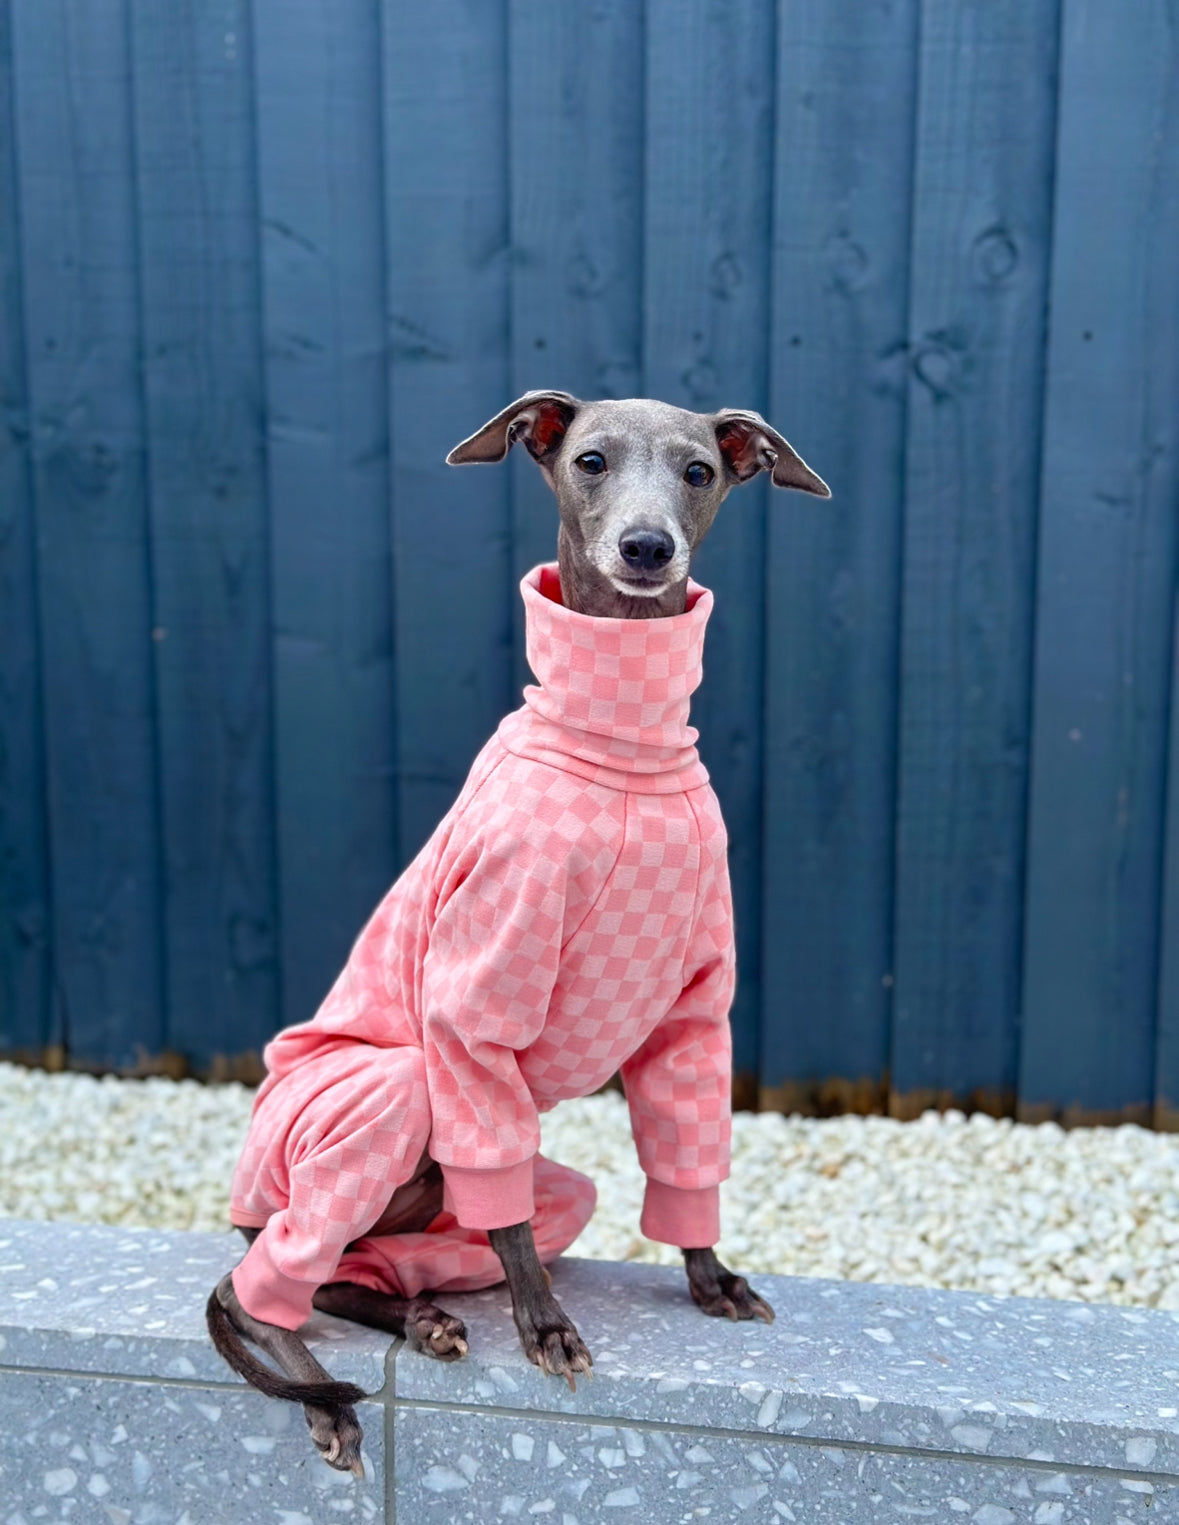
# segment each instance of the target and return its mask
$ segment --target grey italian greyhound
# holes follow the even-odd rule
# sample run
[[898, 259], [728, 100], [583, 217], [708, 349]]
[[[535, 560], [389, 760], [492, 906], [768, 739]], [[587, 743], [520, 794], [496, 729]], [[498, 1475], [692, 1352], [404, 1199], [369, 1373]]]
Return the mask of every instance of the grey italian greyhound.
[[[644, 398], [585, 403], [562, 391], [530, 391], [449, 452], [451, 466], [502, 462], [515, 441], [522, 441], [556, 495], [559, 514], [558, 554], [562, 600], [569, 608], [589, 616], [641, 619], [678, 615], [685, 611], [690, 560], [731, 488], [767, 470], [774, 485], [829, 497], [829, 489], [780, 435], [755, 412], [729, 409], [705, 415]], [[303, 1403], [314, 1444], [331, 1466], [362, 1475], [361, 1431], [352, 1405], [366, 1395], [351, 1384], [334, 1382], [296, 1334], [247, 1315], [226, 1275], [208, 1300], [208, 1323], [213, 1342], [232, 1368], [265, 1394]], [[575, 1385], [576, 1374], [589, 1374], [593, 1358], [555, 1298], [537, 1254], [530, 1223], [489, 1230], [490, 1243], [502, 1264], [523, 1349], [536, 1366]], [[467, 1354], [465, 1326], [423, 1297], [401, 1299], [342, 1281], [318, 1288], [313, 1307], [404, 1337], [411, 1348], [443, 1361]], [[705, 1314], [772, 1321], [772, 1309], [718, 1259], [712, 1247], [685, 1246], [683, 1251], [690, 1295]], [[442, 1210], [442, 1174], [437, 1164], [424, 1155], [413, 1178], [397, 1189], [371, 1233], [421, 1232]], [[284, 1372], [283, 1378], [244, 1349], [243, 1335], [267, 1353]], [[251, 1242], [259, 1229], [241, 1230]]]

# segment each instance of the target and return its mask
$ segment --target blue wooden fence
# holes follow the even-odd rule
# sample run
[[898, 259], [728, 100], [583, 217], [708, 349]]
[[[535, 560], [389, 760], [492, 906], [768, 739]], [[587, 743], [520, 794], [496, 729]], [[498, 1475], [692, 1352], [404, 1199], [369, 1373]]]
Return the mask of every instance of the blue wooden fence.
[[449, 472], [444, 453], [510, 398], [533, 386], [762, 410], [833, 485], [831, 505], [750, 487], [731, 497], [697, 565], [718, 596], [695, 718], [730, 827], [742, 974], [734, 1021], [742, 1095], [786, 1107], [915, 1109], [947, 1101], [1070, 1119], [1179, 1119], [1179, 704], [1173, 703], [1179, 427], [1179, 4], [1174, 0], [644, 0], [431, 0], [0, 0], [0, 1053], [84, 1066], [239, 1072], [274, 1029], [311, 1014], [375, 901], [451, 801], [473, 755], [526, 681], [515, 580], [556, 544], [553, 501], [526, 458], [498, 471]]

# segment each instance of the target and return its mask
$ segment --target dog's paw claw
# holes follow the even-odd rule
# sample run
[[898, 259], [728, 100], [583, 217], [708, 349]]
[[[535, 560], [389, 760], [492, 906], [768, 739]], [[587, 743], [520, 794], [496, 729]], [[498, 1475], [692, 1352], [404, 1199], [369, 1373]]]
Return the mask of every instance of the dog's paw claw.
[[365, 1475], [360, 1450], [363, 1439], [363, 1433], [353, 1409], [347, 1405], [332, 1410], [305, 1404], [304, 1409], [313, 1443], [322, 1459], [335, 1470], [351, 1472], [359, 1477]]
[[569, 1384], [571, 1391], [576, 1392], [576, 1375], [592, 1376], [592, 1357], [572, 1325], [537, 1333], [536, 1340], [525, 1348], [528, 1358], [548, 1375], [563, 1377]]

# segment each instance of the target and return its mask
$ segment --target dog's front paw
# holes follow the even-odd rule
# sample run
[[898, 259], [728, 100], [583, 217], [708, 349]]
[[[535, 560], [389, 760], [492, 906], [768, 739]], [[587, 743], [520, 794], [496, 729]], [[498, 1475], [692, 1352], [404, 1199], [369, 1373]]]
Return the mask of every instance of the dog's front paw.
[[554, 1300], [553, 1309], [536, 1322], [520, 1328], [522, 1346], [527, 1357], [546, 1374], [565, 1377], [572, 1391], [576, 1391], [575, 1374], [592, 1375], [593, 1359], [574, 1326], [570, 1323]]
[[406, 1340], [410, 1348], [438, 1360], [453, 1361], [460, 1359], [468, 1353], [467, 1331], [462, 1321], [427, 1302], [414, 1300], [406, 1316], [405, 1329]]
[[744, 1277], [732, 1273], [709, 1251], [685, 1251], [690, 1293], [693, 1300], [707, 1315], [726, 1318], [736, 1321], [758, 1319], [770, 1324], [775, 1319], [771, 1306], [750, 1288]]

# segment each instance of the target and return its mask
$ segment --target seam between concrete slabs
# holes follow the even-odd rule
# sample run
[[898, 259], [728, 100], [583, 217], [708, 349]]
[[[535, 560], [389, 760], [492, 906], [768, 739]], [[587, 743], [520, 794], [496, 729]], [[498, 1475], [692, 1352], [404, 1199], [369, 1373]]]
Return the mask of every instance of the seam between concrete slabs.
[[[139, 1374], [126, 1374], [89, 1370], [50, 1368], [21, 1365], [8, 1365], [0, 1363], [0, 1374], [27, 1375], [68, 1380], [117, 1382], [205, 1391], [210, 1389], [237, 1392], [257, 1391], [247, 1382], [215, 1379], [185, 1378]], [[361, 1401], [377, 1403], [384, 1407], [390, 1406], [387, 1381], [382, 1387], [371, 1392]]]
[[681, 1434], [699, 1439], [712, 1438], [785, 1446], [800, 1445], [822, 1450], [839, 1450], [1004, 1467], [1017, 1467], [1050, 1474], [1067, 1473], [1099, 1478], [1149, 1482], [1155, 1486], [1179, 1487], [1179, 1475], [1074, 1462], [1054, 1462], [1020, 1457], [892, 1445], [875, 1442], [744, 1430], [622, 1417], [614, 1417], [453, 1403], [433, 1400], [394, 1397], [385, 1404], [390, 1410], [415, 1409], [475, 1417], [578, 1424], [595, 1427]]
[[388, 1395], [382, 1399], [385, 1411], [383, 1421], [384, 1461], [385, 1468], [384, 1479], [384, 1515], [385, 1525], [396, 1525], [396, 1430], [394, 1422], [394, 1403], [397, 1353], [407, 1344], [404, 1338], [395, 1338], [385, 1356], [385, 1383], [381, 1393]]
[[384, 1465], [384, 1517], [385, 1525], [396, 1525], [396, 1430], [394, 1422], [394, 1407], [392, 1403], [385, 1403], [383, 1419]]

